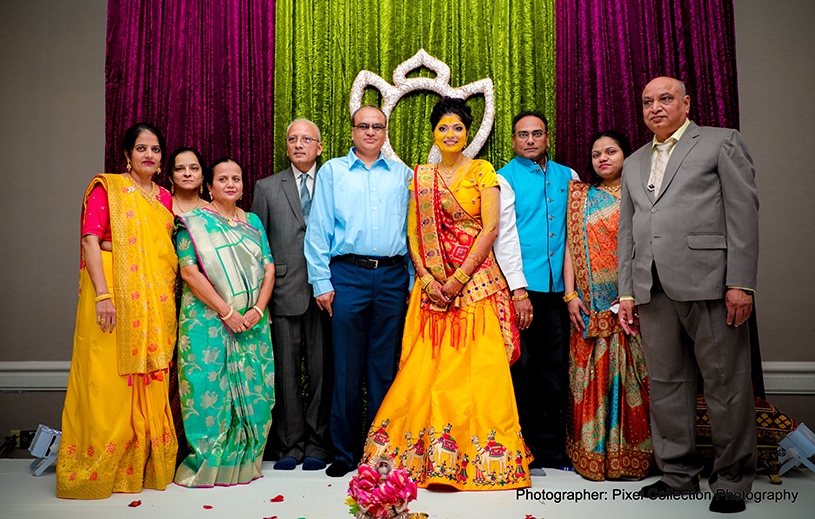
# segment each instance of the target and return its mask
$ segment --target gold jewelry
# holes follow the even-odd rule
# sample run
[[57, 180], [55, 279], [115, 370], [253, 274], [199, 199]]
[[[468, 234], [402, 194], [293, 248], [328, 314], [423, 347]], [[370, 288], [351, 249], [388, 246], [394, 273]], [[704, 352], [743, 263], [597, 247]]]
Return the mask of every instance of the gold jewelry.
[[172, 195], [175, 195], [174, 188], [175, 185], [174, 182], [171, 182], [171, 185], [170, 190]]
[[238, 210], [236, 206], [235, 212], [232, 218], [227, 217], [218, 210], [216, 204], [213, 202], [211, 205], [215, 208], [215, 212], [223, 218], [227, 220], [227, 224], [233, 227], [237, 227], [237, 221], [241, 221], [238, 218]]
[[160, 165], [157, 169], [157, 174], [160, 174], [161, 173], [161, 169]]
[[419, 279], [421, 286], [424, 291], [427, 291], [428, 288], [432, 283], [435, 279], [433, 275], [429, 273], [426, 274]]
[[464, 156], [463, 154], [452, 164], [452, 171], [444, 166], [440, 161], [437, 165], [437, 170], [441, 172], [446, 178], [451, 179], [455, 176], [455, 172], [458, 168], [457, 167], [460, 161], [461, 162]]
[[453, 275], [454, 278], [463, 284], [466, 284], [471, 278], [464, 272], [462, 268], [458, 267], [460, 268], [457, 268]]
[[95, 300], [96, 303], [103, 301], [103, 300], [112, 299], [112, 295], [109, 293], [105, 293], [107, 294], [103, 294], [96, 297]]
[[620, 192], [621, 189], [621, 185], [615, 186], [608, 186], [610, 185], [603, 183], [605, 182], [601, 182], [600, 187], [601, 187], [609, 192], [613, 194], [614, 193]]
[[532, 317], [533, 319], [533, 315], [535, 314], [530, 313], [528, 317], [531, 319]]
[[564, 296], [563, 297], [564, 302], [568, 303], [572, 300], [578, 297], [578, 295], [576, 291], [574, 291]]
[[234, 311], [234, 308], [230, 307], [230, 310], [225, 316], [221, 316], [221, 319], [225, 321], [231, 317]]
[[99, 322], [101, 323], [99, 324], [104, 324], [106, 323], [106, 319], [105, 318], [101, 318]]
[[203, 194], [203, 180], [201, 184], [199, 187], [199, 194]]
[[263, 310], [262, 310], [256, 306], [254, 306], [251, 308], [255, 310], [260, 314], [260, 318], [263, 318], [264, 314]]
[[192, 209], [186, 210], [183, 208], [179, 200], [174, 196], [173, 195], [173, 200], [178, 206], [182, 213], [186, 213], [195, 209], [199, 208], [202, 200], [199, 197], [196, 204]]
[[512, 296], [512, 300], [515, 302], [518, 302], [526, 299], [529, 298], [529, 293], [525, 291], [522, 295], [518, 296]]
[[127, 164], [126, 169], [128, 173], [131, 171], [131, 166], [132, 168], [130, 161], [128, 161]]

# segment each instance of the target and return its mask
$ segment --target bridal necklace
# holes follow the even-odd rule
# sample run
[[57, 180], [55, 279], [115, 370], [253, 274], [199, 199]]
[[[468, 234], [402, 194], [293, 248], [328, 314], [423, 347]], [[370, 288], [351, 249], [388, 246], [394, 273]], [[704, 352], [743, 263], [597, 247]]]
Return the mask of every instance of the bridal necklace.
[[608, 186], [610, 185], [603, 183], [605, 182], [601, 182], [600, 187], [602, 188], [610, 193], [614, 194], [620, 192], [621, 188], [621, 185], [613, 186]]
[[442, 162], [437, 163], [437, 167], [438, 171], [442, 173], [444, 177], [448, 179], [452, 179], [455, 177], [458, 167], [464, 158], [464, 154], [461, 154], [458, 159], [454, 162], [450, 168], [445, 167]]

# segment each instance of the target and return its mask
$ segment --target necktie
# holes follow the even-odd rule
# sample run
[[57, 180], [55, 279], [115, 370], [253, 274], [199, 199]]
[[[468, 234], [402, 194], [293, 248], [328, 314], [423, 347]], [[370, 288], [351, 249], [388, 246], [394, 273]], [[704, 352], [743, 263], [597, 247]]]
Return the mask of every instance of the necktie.
[[652, 167], [648, 183], [648, 189], [653, 191], [655, 198], [659, 194], [665, 171], [670, 156], [669, 152], [676, 142], [676, 139], [670, 138], [664, 143], [656, 145], [658, 152], [657, 157]]
[[307, 182], [309, 175], [305, 173], [302, 173], [300, 179], [300, 200], [303, 217], [307, 224], [309, 216], [311, 203], [311, 197], [308, 189]]

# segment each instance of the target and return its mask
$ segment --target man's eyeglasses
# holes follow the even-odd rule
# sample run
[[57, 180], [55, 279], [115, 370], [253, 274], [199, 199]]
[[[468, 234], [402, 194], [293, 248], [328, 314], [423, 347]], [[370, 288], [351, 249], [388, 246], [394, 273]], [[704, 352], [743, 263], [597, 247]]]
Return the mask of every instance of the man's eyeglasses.
[[385, 128], [385, 126], [381, 124], [375, 124], [371, 125], [367, 123], [360, 123], [351, 127], [353, 127], [365, 133], [369, 129], [373, 129], [376, 133], [383, 131]]
[[528, 139], [531, 135], [533, 139], [538, 140], [548, 133], [548, 132], [538, 130], [531, 132], [521, 131], [513, 133], [514, 136], [519, 139], [524, 140]]
[[299, 140], [303, 142], [303, 143], [307, 145], [312, 143], [313, 142], [319, 142], [318, 139], [305, 136], [301, 137], [295, 136], [291, 136], [287, 138], [287, 142], [290, 144], [296, 144]]

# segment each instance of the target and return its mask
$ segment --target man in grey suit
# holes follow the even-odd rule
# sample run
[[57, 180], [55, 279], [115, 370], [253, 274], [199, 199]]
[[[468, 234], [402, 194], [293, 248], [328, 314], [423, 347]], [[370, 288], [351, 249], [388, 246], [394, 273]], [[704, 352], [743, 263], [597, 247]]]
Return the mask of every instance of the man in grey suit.
[[650, 408], [655, 457], [663, 475], [660, 481], [642, 488], [641, 495], [651, 498], [698, 490], [698, 476], [704, 466], [695, 451], [697, 368], [702, 374], [716, 457], [708, 483], [715, 494], [709, 510], [726, 514], [745, 510], [743, 494], [750, 490], [756, 469], [756, 429], [747, 325], [741, 326], [751, 314], [757, 274], [758, 242], [758, 202], [752, 160], [740, 134], [734, 130], [697, 126], [687, 118], [691, 102], [682, 82], [664, 76], [651, 81], [643, 91], [643, 116], [655, 138], [624, 162], [618, 243], [620, 302], [619, 320], [627, 333], [634, 333], [635, 310], [639, 315], [650, 382]]
[[[304, 255], [304, 240], [317, 171], [317, 158], [322, 152], [319, 127], [305, 119], [296, 119], [287, 129], [287, 152], [291, 166], [256, 183], [252, 207], [266, 229], [276, 269], [275, 289], [269, 307], [272, 318], [272, 334], [275, 368], [276, 402], [272, 427], [272, 438], [275, 443], [277, 462], [273, 467], [278, 470], [293, 470], [298, 463], [303, 463], [303, 470], [319, 470], [325, 468], [330, 451], [329, 426], [332, 380], [331, 350], [327, 319], [317, 305], [307, 278], [307, 267]], [[301, 399], [301, 354], [304, 348], [309, 386], [305, 414]]]

